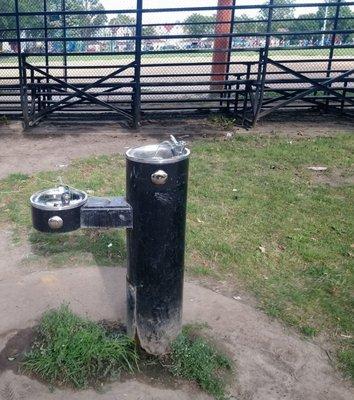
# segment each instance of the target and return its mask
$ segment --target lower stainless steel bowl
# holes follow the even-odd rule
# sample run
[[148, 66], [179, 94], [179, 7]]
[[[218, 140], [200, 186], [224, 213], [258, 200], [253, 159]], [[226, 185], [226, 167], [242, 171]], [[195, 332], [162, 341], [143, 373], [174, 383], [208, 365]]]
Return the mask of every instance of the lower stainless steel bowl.
[[60, 233], [73, 231], [80, 228], [80, 213], [81, 207], [87, 202], [87, 195], [85, 192], [66, 186], [62, 185], [57, 187], [37, 192], [32, 195], [30, 200], [32, 211], [32, 224], [35, 229], [42, 232]]

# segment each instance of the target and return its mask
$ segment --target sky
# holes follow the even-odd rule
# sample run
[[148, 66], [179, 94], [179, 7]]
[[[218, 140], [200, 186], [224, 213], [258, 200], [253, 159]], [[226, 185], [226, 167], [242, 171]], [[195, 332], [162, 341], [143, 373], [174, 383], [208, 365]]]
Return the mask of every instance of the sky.
[[[217, 0], [143, 0], [144, 8], [168, 8], [188, 7], [217, 6]], [[147, 13], [144, 17], [144, 23], [166, 23], [180, 21], [182, 21], [191, 14], [187, 12], [179, 12], [177, 13]], [[136, 0], [126, 0], [122, 1], [118, 0], [101, 0], [105, 8], [113, 10], [116, 9], [134, 9], [136, 6]], [[236, 0], [236, 5], [264, 4], [265, 0]], [[304, 7], [296, 10], [297, 15], [311, 12], [315, 12], [317, 8]], [[325, 0], [297, 0], [297, 3], [320, 3], [325, 2]], [[258, 14], [258, 10], [242, 10], [242, 13], [244, 13], [254, 17]], [[200, 12], [207, 15], [210, 13]]]

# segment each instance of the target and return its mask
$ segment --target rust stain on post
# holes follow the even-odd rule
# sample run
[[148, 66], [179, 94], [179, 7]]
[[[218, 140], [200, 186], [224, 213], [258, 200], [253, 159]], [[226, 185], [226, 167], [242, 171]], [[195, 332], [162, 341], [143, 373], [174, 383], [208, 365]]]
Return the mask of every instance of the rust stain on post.
[[[228, 60], [228, 51], [230, 40], [230, 38], [226, 36], [227, 37], [221, 37], [215, 38], [214, 43], [214, 47], [212, 71], [211, 82], [214, 84], [211, 84], [211, 90], [218, 90], [222, 91], [225, 84], [217, 84], [217, 82], [226, 81], [227, 66]], [[215, 29], [215, 34], [230, 34], [233, 21], [232, 20], [232, 9], [219, 9], [217, 13]], [[218, 0], [218, 7], [228, 7], [233, 5], [233, 0]]]

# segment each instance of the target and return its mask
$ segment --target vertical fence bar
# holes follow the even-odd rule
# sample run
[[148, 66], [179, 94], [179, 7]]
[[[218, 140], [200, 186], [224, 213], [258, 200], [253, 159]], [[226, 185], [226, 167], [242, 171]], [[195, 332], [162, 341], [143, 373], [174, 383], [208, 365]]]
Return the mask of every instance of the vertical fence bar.
[[[343, 87], [343, 96], [346, 97], [347, 91], [348, 82], [346, 81], [345, 80]], [[340, 108], [342, 114], [344, 111], [345, 102], [344, 99], [341, 102], [341, 106]]]
[[[231, 20], [229, 33], [230, 33], [229, 41], [228, 46], [227, 62], [226, 69], [226, 81], [229, 81], [230, 77], [230, 65], [232, 53], [233, 39], [234, 28], [235, 22], [235, 10], [236, 0], [233, 0], [232, 3], [233, 8], [231, 11]], [[225, 90], [230, 89], [227, 93], [227, 110], [229, 111], [230, 107], [230, 103], [231, 91], [232, 86], [226, 82], [225, 86]]]
[[[260, 92], [261, 88], [260, 86], [262, 81], [264, 65], [263, 65], [265, 49], [260, 49], [259, 54], [258, 62], [257, 66], [258, 66], [256, 81], [256, 85], [254, 99], [253, 110], [252, 108], [253, 118], [256, 114], [258, 105], [258, 101], [260, 98]], [[251, 84], [250, 87], [251, 91], [250, 93], [251, 97], [253, 94], [253, 89]]]
[[[337, 4], [335, 14], [333, 28], [333, 33], [331, 39], [331, 45], [329, 54], [329, 58], [326, 75], [327, 78], [330, 78], [332, 69], [334, 52], [335, 47], [336, 37], [337, 36], [336, 31], [338, 28], [338, 22], [340, 11], [342, 4], [340, 4], [342, 0], [337, 0]], [[326, 112], [328, 112], [329, 108], [329, 99], [326, 99]], [[327, 91], [326, 95], [329, 96], [329, 94]], [[330, 84], [329, 87], [331, 86]]]
[[[48, 42], [46, 39], [45, 44], [45, 59], [46, 69], [46, 73], [49, 73], [49, 68], [48, 70], [49, 62], [49, 49]], [[47, 40], [48, 38], [48, 24], [47, 15], [45, 14], [44, 17], [44, 35]], [[43, 7], [45, 13], [49, 10], [48, 9], [47, 4], [47, 0], [44, 0]]]
[[66, 0], [62, 0], [62, 13], [63, 11], [62, 18], [63, 38], [63, 52], [64, 76], [64, 81], [67, 82], [67, 41], [66, 39], [67, 35], [66, 18], [65, 10], [66, 12]]
[[244, 125], [246, 120], [246, 113], [248, 102], [248, 97], [250, 93], [251, 87], [250, 81], [251, 67], [251, 63], [248, 63], [247, 65], [246, 78], [246, 82], [244, 86], [244, 97], [242, 115], [242, 125]]
[[20, 55], [21, 61], [21, 101], [23, 117], [23, 121], [24, 127], [25, 129], [29, 128], [29, 122], [28, 101], [27, 80], [26, 54], [22, 54]]
[[265, 80], [266, 80], [267, 70], [269, 51], [271, 38], [269, 34], [271, 32], [272, 26], [273, 15], [274, 7], [274, 0], [269, 0], [269, 5], [267, 25], [267, 34], [265, 42], [265, 47], [261, 55], [262, 60], [260, 60], [260, 65], [262, 77], [260, 83], [257, 78], [257, 88], [258, 92], [256, 92], [256, 98], [255, 111], [252, 123], [254, 127], [257, 122], [262, 106], [264, 94]]
[[234, 109], [234, 113], [236, 116], [238, 112], [239, 94], [240, 88], [240, 84], [239, 82], [241, 79], [242, 74], [238, 73], [237, 72], [236, 77], [237, 82], [235, 86], [236, 90], [235, 92]]
[[18, 65], [19, 83], [20, 91], [20, 95], [21, 109], [24, 120], [24, 127], [28, 129], [27, 119], [25, 115], [25, 95], [28, 95], [25, 91], [25, 85], [24, 78], [25, 80], [24, 71], [24, 66], [22, 56], [22, 50], [21, 35], [19, 9], [19, 0], [15, 0], [15, 12], [16, 14], [15, 18], [16, 22], [16, 33], [17, 47]]
[[141, 66], [142, 37], [142, 27], [143, 5], [143, 0], [137, 0], [136, 18], [135, 37], [136, 35], [135, 44], [135, 63], [133, 97], [132, 111], [133, 115], [133, 128], [137, 130], [139, 129], [141, 120], [141, 88], [140, 84]]
[[[49, 71], [49, 51], [48, 40], [46, 40], [45, 43], [45, 66], [46, 66], [45, 70], [48, 75]], [[44, 30], [45, 38], [48, 39], [48, 18], [46, 14], [44, 16]], [[48, 10], [47, 3], [47, 0], [44, 0], [43, 6], [45, 14]], [[43, 100], [44, 104], [48, 99], [46, 94], [44, 97], [43, 95]], [[48, 76], [45, 80], [46, 81], [48, 87], [49, 80]]]

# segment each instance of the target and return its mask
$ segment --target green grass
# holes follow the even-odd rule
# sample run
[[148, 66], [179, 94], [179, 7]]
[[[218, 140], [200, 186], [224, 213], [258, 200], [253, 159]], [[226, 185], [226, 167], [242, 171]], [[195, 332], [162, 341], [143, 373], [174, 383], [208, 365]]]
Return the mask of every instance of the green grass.
[[[329, 54], [329, 49], [310, 49], [290, 48], [287, 50], [271, 50], [268, 56], [274, 59], [282, 59], [302, 57], [307, 58], [317, 57], [320, 58], [327, 58]], [[209, 50], [206, 50], [193, 53], [150, 54], [145, 54], [141, 57], [143, 62], [147, 62], [150, 60], [153, 62], [160, 60], [164, 62], [174, 62], [178, 59], [192, 59], [197, 58], [204, 61], [211, 58], [213, 53]], [[111, 62], [129, 62], [133, 61], [133, 56], [129, 55], [121, 55], [118, 53], [115, 55], [98, 55], [93, 53], [85, 55], [73, 56], [68, 55], [68, 64], [80, 61], [98, 61], [103, 60]], [[237, 48], [232, 55], [232, 61], [242, 60], [243, 61], [251, 61], [258, 60], [259, 54], [255, 51], [237, 51]], [[337, 48], [334, 54], [335, 57], [349, 57], [354, 55], [354, 48]], [[16, 55], [8, 57], [0, 57], [0, 65], [9, 65], [17, 63]], [[33, 64], [44, 65], [44, 56], [29, 57], [27, 61]], [[49, 56], [49, 62], [53, 64], [62, 63], [63, 58], [60, 56]]]
[[52, 384], [65, 385], [77, 388], [85, 388], [91, 385], [95, 386], [107, 380], [115, 378], [123, 371], [134, 372], [137, 366], [138, 358], [134, 342], [123, 334], [111, 336], [102, 326], [73, 314], [66, 305], [59, 309], [47, 312], [42, 318], [38, 327], [38, 337], [32, 349], [26, 356], [22, 367], [24, 371], [31, 373]]
[[[333, 187], [316, 181], [316, 173], [306, 169], [312, 165], [325, 165], [329, 169], [323, 175], [348, 177], [354, 175], [353, 166], [354, 139], [352, 135], [345, 134], [332, 137], [306, 138], [302, 137], [294, 138], [240, 136], [228, 141], [213, 141], [195, 142], [192, 149], [189, 191], [187, 237], [187, 271], [198, 276], [208, 276], [254, 293], [258, 299], [260, 307], [271, 316], [276, 317], [299, 329], [305, 335], [311, 337], [324, 332], [330, 337], [340, 353], [339, 361], [350, 375], [354, 376], [351, 337], [354, 331], [352, 312], [353, 308], [353, 259], [354, 207], [353, 203], [354, 189], [345, 178]], [[125, 258], [124, 232], [107, 231], [93, 232], [83, 230], [67, 235], [38, 235], [30, 230], [30, 211], [27, 198], [35, 191], [58, 183], [58, 172], [47, 172], [28, 177], [17, 174], [0, 181], [0, 223], [12, 223], [18, 232], [31, 240], [36, 263], [50, 263], [57, 266], [82, 264], [117, 265]], [[124, 193], [124, 159], [120, 156], [101, 156], [78, 161], [61, 173], [64, 181], [78, 188], [91, 191], [96, 195], [120, 195]]]
[[225, 398], [225, 380], [226, 372], [231, 370], [232, 366], [230, 359], [223, 354], [216, 350], [214, 346], [201, 336], [196, 335], [196, 328], [187, 326], [172, 344], [171, 359], [171, 365], [170, 369], [173, 374], [198, 383], [203, 390], [220, 400]]
[[211, 125], [212, 125], [219, 129], [221, 128], [225, 130], [231, 130], [235, 127], [236, 119], [231, 117], [227, 115], [219, 114], [212, 114], [208, 119]]
[[0, 126], [2, 125], [6, 125], [8, 124], [8, 120], [6, 116], [0, 116]]
[[[98, 230], [86, 229], [67, 234], [59, 235], [42, 234], [35, 231], [29, 232], [28, 239], [32, 246], [34, 253], [27, 262], [46, 263], [53, 266], [68, 265], [89, 265], [112, 266], [121, 265], [126, 258], [125, 237], [125, 232], [121, 230]], [[22, 174], [11, 174], [4, 180], [0, 181], [0, 211], [4, 212], [0, 217], [0, 222], [12, 221], [17, 227], [17, 240], [22, 235], [27, 236], [27, 232], [23, 232], [23, 227], [30, 228], [31, 224], [31, 216], [29, 204], [29, 198], [32, 193], [41, 189], [56, 186], [59, 182], [58, 172], [44, 172], [32, 177]], [[104, 157], [98, 158], [94, 157], [84, 162], [79, 161], [73, 164], [77, 166], [77, 170], [71, 167], [68, 171], [62, 171], [64, 180], [74, 186], [87, 190], [91, 193], [107, 196], [111, 196], [124, 193], [124, 186], [122, 177], [124, 169], [124, 160]], [[106, 171], [108, 164], [116, 172], [116, 176], [107, 176]]]
[[104, 382], [116, 380], [122, 372], [133, 373], [139, 370], [139, 365], [145, 369], [152, 365], [158, 365], [162, 368], [166, 368], [164, 364], [167, 360], [167, 370], [174, 375], [195, 382], [204, 390], [219, 400], [224, 399], [227, 371], [231, 372], [232, 364], [229, 358], [216, 349], [211, 341], [199, 336], [199, 331], [205, 326], [198, 324], [184, 327], [181, 333], [171, 345], [171, 354], [161, 357], [149, 356], [137, 348], [133, 340], [129, 338], [114, 327], [94, 322], [73, 313], [67, 305], [63, 305], [58, 309], [50, 310], [43, 315], [36, 329], [35, 339], [30, 350], [26, 353], [20, 367], [21, 371], [37, 377], [53, 386], [65, 386], [77, 389], [84, 389], [89, 387], [100, 388]]

